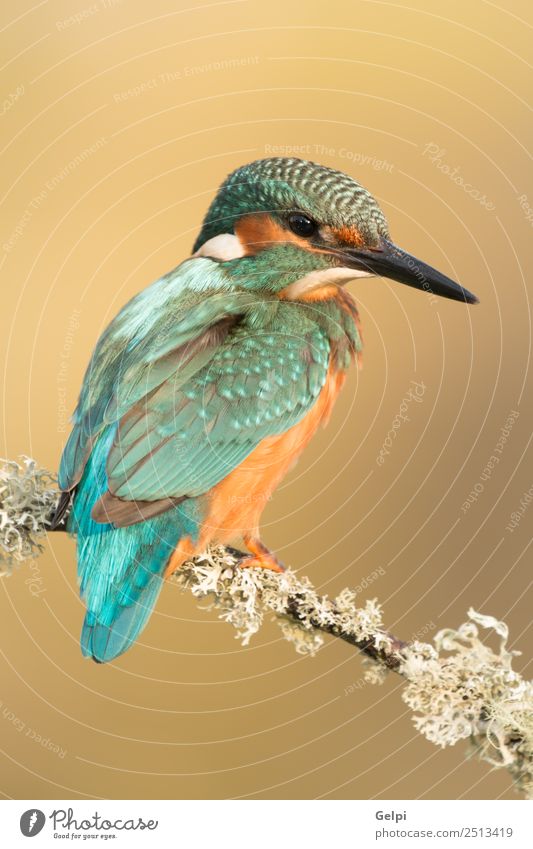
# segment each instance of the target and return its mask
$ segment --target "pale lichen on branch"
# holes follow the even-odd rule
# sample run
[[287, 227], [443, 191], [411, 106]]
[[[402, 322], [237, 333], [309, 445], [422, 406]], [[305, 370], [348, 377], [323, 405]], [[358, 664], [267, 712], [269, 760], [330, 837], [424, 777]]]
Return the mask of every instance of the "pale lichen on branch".
[[[362, 652], [367, 661], [366, 680], [379, 684], [389, 670], [399, 674], [406, 682], [402, 698], [414, 713], [413, 724], [430, 742], [443, 747], [468, 739], [472, 750], [493, 767], [507, 767], [521, 792], [533, 798], [533, 682], [525, 680], [512, 666], [517, 653], [507, 648], [508, 630], [504, 622], [469, 609], [467, 622], [458, 628], [438, 631], [433, 645], [416, 641], [406, 643], [386, 631], [379, 602], [369, 599], [361, 608], [356, 605], [356, 592], [347, 588], [334, 598], [319, 595], [308, 578], [299, 578], [291, 569], [281, 574], [263, 569], [244, 569], [239, 566], [240, 552], [219, 546], [206, 552], [201, 558], [183, 565], [172, 579], [196, 598], [205, 599], [218, 610], [218, 615], [236, 630], [236, 636], [245, 646], [269, 616], [274, 618], [284, 636], [302, 654], [315, 655], [328, 635], [338, 637]], [[0, 575], [10, 574], [14, 566], [39, 555], [58, 497], [54, 477], [26, 457], [21, 465], [12, 461], [0, 461]], [[482, 628], [497, 641], [494, 648], [481, 639]]]
[[45, 538], [48, 520], [58, 501], [58, 493], [55, 486], [56, 480], [51, 473], [37, 466], [36, 461], [23, 456], [22, 464], [0, 458], [0, 575], [9, 574], [16, 564], [38, 556], [42, 549], [41, 541]]
[[[238, 568], [239, 554], [221, 547], [207, 552], [203, 558], [183, 565], [173, 578], [184, 589], [189, 589], [196, 598], [209, 598], [223, 619], [235, 627], [239, 639], [245, 646], [263, 623], [265, 615], [272, 614], [281, 627], [284, 637], [292, 642], [300, 653], [315, 654], [324, 641], [323, 633], [339, 637], [356, 647], [375, 662], [366, 672], [366, 678], [374, 684], [384, 680], [378, 670], [394, 670], [408, 683], [401, 697], [414, 713], [413, 722], [418, 731], [432, 743], [445, 747], [466, 739], [482, 759], [496, 767], [506, 767], [525, 796], [533, 797], [533, 685], [512, 668], [513, 658], [520, 653], [507, 650], [508, 630], [504, 623], [469, 609], [469, 620], [458, 628], [438, 631], [433, 644], [418, 642], [405, 643], [387, 632], [383, 623], [380, 605], [372, 599], [362, 607], [356, 607], [355, 594], [347, 588], [333, 599], [318, 594], [307, 578], [300, 579], [292, 570], [279, 574], [266, 570]], [[494, 650], [480, 639], [480, 628], [489, 630], [499, 643]]]

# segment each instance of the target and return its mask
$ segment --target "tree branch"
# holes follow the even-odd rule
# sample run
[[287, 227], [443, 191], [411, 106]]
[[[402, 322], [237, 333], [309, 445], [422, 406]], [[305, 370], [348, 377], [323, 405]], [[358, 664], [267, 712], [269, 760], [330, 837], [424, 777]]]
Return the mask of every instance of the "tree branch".
[[[389, 633], [383, 624], [381, 606], [373, 599], [358, 607], [354, 590], [344, 589], [335, 599], [319, 595], [307, 578], [299, 578], [291, 569], [281, 574], [268, 570], [239, 568], [242, 552], [220, 546], [187, 563], [171, 577], [183, 590], [191, 591], [196, 598], [206, 598], [219, 610], [219, 616], [235, 628], [237, 637], [245, 646], [269, 616], [273, 616], [285, 636], [301, 654], [315, 654], [324, 642], [324, 634], [340, 638], [364, 654], [367, 681], [380, 684], [389, 670], [399, 674], [407, 682], [401, 698], [414, 711], [413, 724], [428, 740], [442, 747], [467, 739], [478, 755], [492, 766], [507, 768], [520, 791], [533, 798], [533, 685], [512, 668], [516, 652], [507, 650], [508, 630], [505, 624], [469, 609], [467, 622], [456, 629], [441, 630], [434, 638], [434, 645], [415, 641], [407, 643]], [[24, 457], [23, 464], [0, 460], [0, 575], [10, 574], [14, 566], [39, 555], [58, 497], [52, 474], [38, 468], [34, 461]], [[493, 649], [479, 638], [483, 628], [497, 637], [498, 647]]]

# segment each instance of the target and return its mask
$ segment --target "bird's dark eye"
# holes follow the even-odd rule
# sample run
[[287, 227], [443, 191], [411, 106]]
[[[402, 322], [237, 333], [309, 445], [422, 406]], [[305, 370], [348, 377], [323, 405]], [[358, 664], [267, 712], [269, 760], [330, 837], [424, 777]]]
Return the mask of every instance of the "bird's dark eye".
[[309, 238], [317, 231], [317, 223], [303, 213], [292, 213], [288, 220], [291, 231], [300, 237]]

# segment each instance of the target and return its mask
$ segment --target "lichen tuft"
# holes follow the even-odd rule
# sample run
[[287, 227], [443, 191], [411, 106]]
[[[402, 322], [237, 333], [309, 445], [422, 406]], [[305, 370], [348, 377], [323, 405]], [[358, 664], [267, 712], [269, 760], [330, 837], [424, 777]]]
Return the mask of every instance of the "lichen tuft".
[[49, 519], [60, 495], [55, 487], [56, 480], [52, 474], [41, 468], [30, 458], [22, 457], [22, 463], [0, 459], [0, 576], [10, 575], [15, 566], [27, 560], [37, 557], [42, 551], [41, 539], [45, 536]]

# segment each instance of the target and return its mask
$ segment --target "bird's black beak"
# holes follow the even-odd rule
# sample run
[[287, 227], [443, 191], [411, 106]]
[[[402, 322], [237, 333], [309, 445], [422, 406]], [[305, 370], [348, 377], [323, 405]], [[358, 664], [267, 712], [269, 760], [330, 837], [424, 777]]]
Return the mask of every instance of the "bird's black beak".
[[402, 250], [391, 242], [383, 240], [378, 248], [372, 249], [363, 249], [353, 248], [342, 257], [347, 259], [346, 266], [374, 275], [388, 278], [439, 296], [472, 304], [478, 303], [477, 297], [446, 276], [427, 264]]

